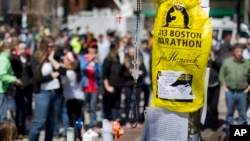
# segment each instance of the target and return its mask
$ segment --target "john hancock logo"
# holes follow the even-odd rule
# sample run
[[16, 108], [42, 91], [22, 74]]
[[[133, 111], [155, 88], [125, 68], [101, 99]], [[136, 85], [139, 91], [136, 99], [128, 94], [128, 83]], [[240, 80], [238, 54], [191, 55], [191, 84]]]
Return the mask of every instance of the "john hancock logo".
[[162, 26], [165, 27], [169, 27], [180, 28], [184, 28], [188, 29], [189, 27], [188, 28], [189, 23], [189, 19], [190, 19], [188, 14], [184, 6], [179, 5], [175, 5], [169, 9], [166, 16], [166, 24]]

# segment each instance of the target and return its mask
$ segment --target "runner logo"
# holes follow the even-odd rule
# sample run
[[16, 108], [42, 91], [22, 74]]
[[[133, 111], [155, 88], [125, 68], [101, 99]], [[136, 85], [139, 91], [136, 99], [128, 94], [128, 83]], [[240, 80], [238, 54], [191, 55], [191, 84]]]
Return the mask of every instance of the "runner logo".
[[166, 27], [183, 28], [190, 28], [188, 27], [189, 23], [189, 16], [186, 10], [183, 6], [178, 5], [174, 5], [176, 6], [171, 7], [167, 13], [166, 18], [166, 24], [162, 27]]

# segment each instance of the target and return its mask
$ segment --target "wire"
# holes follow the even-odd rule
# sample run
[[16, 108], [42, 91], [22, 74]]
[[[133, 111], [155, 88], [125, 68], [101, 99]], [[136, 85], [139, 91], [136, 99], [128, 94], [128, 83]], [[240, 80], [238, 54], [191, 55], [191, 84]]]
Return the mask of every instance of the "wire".
[[130, 116], [130, 120], [131, 126], [132, 128], [136, 128], [137, 127], [137, 123], [139, 115], [139, 108], [137, 103], [136, 102], [136, 90], [137, 80], [134, 80], [134, 83], [133, 92], [131, 106]]
[[135, 51], [133, 63], [134, 67], [133, 77], [134, 79], [134, 83], [132, 97], [131, 107], [130, 116], [130, 121], [132, 129], [137, 127], [137, 123], [139, 115], [139, 106], [137, 102], [136, 101], [136, 92], [137, 82], [139, 75], [139, 66], [138, 62], [139, 58], [139, 54], [138, 37], [139, 22], [140, 18], [140, 11], [141, 5], [140, 0], [137, 0], [137, 5], [136, 18], [136, 22], [135, 39], [135, 44], [134, 42]]

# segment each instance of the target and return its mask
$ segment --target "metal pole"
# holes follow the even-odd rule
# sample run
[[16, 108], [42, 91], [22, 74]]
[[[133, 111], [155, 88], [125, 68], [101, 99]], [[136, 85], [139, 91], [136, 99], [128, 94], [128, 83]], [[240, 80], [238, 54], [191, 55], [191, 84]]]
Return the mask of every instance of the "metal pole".
[[62, 5], [64, 8], [63, 20], [62, 23], [67, 23], [67, 17], [69, 13], [69, 0], [62, 0]]
[[4, 20], [4, 23], [8, 23], [7, 19], [9, 18], [5, 18], [8, 16], [6, 16], [7, 14], [6, 10], [7, 11], [9, 7], [7, 7], [7, 2], [9, 1], [2, 0], [2, 14], [4, 18], [3, 22]]
[[[189, 114], [189, 120], [188, 127], [189, 125], [188, 132], [188, 141], [199, 141], [199, 137], [202, 141], [200, 134], [200, 128], [199, 128], [200, 126], [201, 110], [197, 110], [197, 111], [190, 113]], [[210, 6], [209, 8], [210, 3], [209, 5], [210, 0], [201, 0], [201, 6], [208, 14], [209, 16], [209, 11], [210, 9], [209, 10]]]
[[240, 16], [241, 6], [241, 0], [238, 0], [237, 3], [236, 11], [237, 19], [237, 31], [239, 34], [241, 30], [240, 27], [240, 22], [241, 24], [240, 20]]
[[52, 13], [51, 17], [52, 15], [51, 22], [51, 31], [52, 35], [55, 35], [57, 30], [57, 12], [56, 14], [57, 10], [57, 0], [52, 0], [51, 3], [51, 15]]

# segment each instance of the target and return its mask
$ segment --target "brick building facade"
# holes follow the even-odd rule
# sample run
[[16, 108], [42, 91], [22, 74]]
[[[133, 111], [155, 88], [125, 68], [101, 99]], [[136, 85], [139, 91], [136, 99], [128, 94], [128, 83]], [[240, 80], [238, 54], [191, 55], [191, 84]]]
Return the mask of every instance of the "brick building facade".
[[83, 10], [92, 10], [93, 7], [100, 8], [108, 7], [112, 9], [116, 9], [117, 8], [114, 2], [112, 1], [114, 0], [65, 0], [65, 8], [67, 8], [68, 14], [73, 14], [79, 12]]

